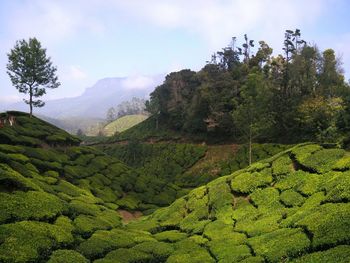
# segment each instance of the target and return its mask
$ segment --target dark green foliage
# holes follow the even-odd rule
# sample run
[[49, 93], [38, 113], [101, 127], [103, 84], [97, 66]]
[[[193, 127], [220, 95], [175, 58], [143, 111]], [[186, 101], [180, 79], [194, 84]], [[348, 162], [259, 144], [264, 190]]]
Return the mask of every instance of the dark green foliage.
[[57, 250], [52, 253], [48, 262], [49, 263], [65, 263], [69, 262], [80, 263], [88, 263], [89, 261], [83, 256], [79, 253], [73, 250]]

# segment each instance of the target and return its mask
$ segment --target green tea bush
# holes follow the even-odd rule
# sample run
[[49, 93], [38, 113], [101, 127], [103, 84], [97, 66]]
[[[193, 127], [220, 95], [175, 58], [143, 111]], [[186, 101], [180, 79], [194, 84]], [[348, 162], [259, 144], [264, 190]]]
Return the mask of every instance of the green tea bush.
[[209, 248], [211, 252], [219, 262], [239, 262], [245, 258], [251, 256], [250, 249], [248, 246], [244, 245], [238, 245], [238, 247], [233, 239], [233, 243], [230, 239], [228, 240], [220, 240], [210, 241], [208, 244]]
[[226, 224], [220, 221], [216, 220], [206, 225], [203, 234], [206, 237], [210, 240], [231, 240], [231, 244], [234, 240], [236, 245], [242, 244], [246, 241], [246, 237], [243, 233], [234, 232], [233, 225], [229, 224]]
[[279, 223], [283, 216], [279, 215], [267, 215], [264, 217], [260, 218], [256, 220], [246, 220], [238, 221], [235, 226], [234, 230], [240, 232], [246, 233], [249, 237], [260, 235], [267, 233], [272, 232], [280, 228]]
[[53, 225], [47, 223], [30, 221], [22, 221], [17, 223], [0, 225], [0, 240], [2, 241], [0, 245], [0, 262], [14, 262], [14, 258], [16, 262], [37, 262], [41, 259], [46, 258], [51, 254], [51, 250], [63, 246], [70, 245], [73, 241], [73, 237], [70, 232], [65, 230], [64, 228]]
[[73, 250], [55, 250], [51, 255], [49, 261], [48, 259], [48, 263], [65, 263], [69, 262], [80, 263], [88, 263], [89, 261], [83, 256], [79, 253]]
[[9, 167], [8, 165], [0, 163], [0, 191], [4, 191], [25, 190], [23, 191], [32, 190], [41, 190], [41, 188], [35, 184], [29, 179], [26, 178], [19, 173]]
[[330, 171], [337, 161], [344, 156], [345, 152], [344, 150], [340, 149], [323, 149], [307, 157], [302, 163], [305, 166], [312, 170], [317, 172], [318, 173], [324, 173]]
[[159, 241], [167, 242], [171, 242], [172, 243], [177, 242], [183, 239], [187, 238], [187, 234], [185, 233], [180, 232], [177, 230], [168, 230], [170, 231], [165, 231], [155, 234], [154, 237]]
[[296, 259], [291, 262], [300, 263], [318, 262], [337, 263], [345, 263], [349, 262], [350, 254], [350, 246], [348, 245], [342, 245], [323, 251], [311, 253]]
[[200, 263], [202, 262], [207, 263], [211, 263], [216, 261], [214, 260], [206, 249], [198, 245], [191, 240], [189, 239], [185, 239], [175, 244], [174, 247], [175, 248], [174, 253], [169, 256], [166, 262], [171, 263], [183, 262], [186, 263]]
[[284, 191], [283, 191], [280, 196], [280, 199], [285, 206], [290, 207], [296, 206], [300, 206], [304, 203], [305, 199], [302, 195], [295, 191], [291, 189], [288, 190]]
[[152, 260], [152, 255], [146, 253], [139, 250], [131, 249], [121, 248], [108, 253], [103, 259], [99, 259], [93, 262], [96, 263], [125, 263], [144, 262], [148, 262]]
[[279, 229], [273, 232], [258, 236], [247, 239], [249, 244], [257, 255], [266, 258], [270, 262], [282, 262], [289, 258], [292, 258], [302, 253], [308, 249], [310, 245], [310, 241], [307, 237], [302, 230], [297, 228], [298, 229]]
[[158, 242], [151, 241], [147, 242], [144, 242], [137, 245], [132, 248], [136, 250], [144, 252], [152, 256], [152, 261], [155, 262], [164, 262], [174, 250], [173, 246], [169, 244], [162, 242]]
[[271, 175], [264, 174], [257, 172], [244, 172], [232, 179], [231, 183], [231, 187], [233, 191], [241, 193], [248, 194], [260, 187], [264, 187], [268, 185], [272, 182], [272, 178], [273, 179]]
[[349, 242], [350, 238], [348, 231], [350, 228], [350, 204], [348, 203], [344, 204], [325, 204], [314, 208], [311, 213], [306, 214], [303, 218], [296, 222], [295, 226], [305, 227], [313, 236], [313, 240], [312, 244], [315, 248], [319, 247], [328, 246], [339, 244], [343, 242]]
[[66, 210], [66, 206], [60, 199], [53, 195], [43, 192], [31, 191], [26, 192], [14, 192], [10, 194], [4, 193], [0, 193], [0, 223], [15, 221], [32, 219], [35, 220], [48, 220], [55, 217], [60, 214], [61, 214]]
[[141, 231], [129, 230], [117, 229], [113, 229], [110, 231], [96, 231], [90, 238], [83, 242], [79, 245], [77, 250], [81, 253], [88, 258], [92, 259], [102, 257], [107, 253], [115, 249], [119, 248], [123, 248], [132, 247], [139, 243], [156, 241], [149, 233]]

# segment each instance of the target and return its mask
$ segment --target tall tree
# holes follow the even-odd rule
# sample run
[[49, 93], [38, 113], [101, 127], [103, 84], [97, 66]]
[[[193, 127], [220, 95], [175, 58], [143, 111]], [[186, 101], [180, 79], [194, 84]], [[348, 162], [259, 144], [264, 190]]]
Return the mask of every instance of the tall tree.
[[236, 125], [240, 130], [244, 138], [248, 141], [249, 149], [249, 165], [252, 161], [252, 145], [254, 140], [268, 130], [274, 124], [274, 119], [271, 109], [270, 111], [271, 92], [267, 83], [264, 79], [261, 73], [249, 73], [246, 84], [241, 88], [240, 98], [234, 100], [235, 108], [232, 114]]
[[28, 42], [25, 39], [17, 41], [13, 49], [8, 54], [8, 58], [7, 71], [12, 83], [20, 93], [29, 94], [29, 99], [24, 99], [25, 103], [29, 104], [30, 108], [30, 118], [32, 115], [33, 107], [43, 107], [46, 103], [39, 99], [35, 100], [35, 98], [38, 98], [46, 94], [46, 88], [57, 88], [60, 84], [56, 75], [57, 68], [52, 65], [51, 58], [46, 56], [46, 49], [42, 48], [40, 42], [35, 38], [30, 38]]

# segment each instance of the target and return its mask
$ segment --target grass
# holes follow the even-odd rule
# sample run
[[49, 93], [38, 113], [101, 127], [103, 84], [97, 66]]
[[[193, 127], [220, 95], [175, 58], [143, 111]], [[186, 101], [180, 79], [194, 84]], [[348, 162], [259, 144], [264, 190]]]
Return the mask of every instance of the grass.
[[107, 124], [103, 129], [103, 133], [107, 136], [111, 136], [117, 133], [120, 133], [140, 123], [148, 118], [148, 116], [139, 114], [134, 114], [136, 115], [127, 115], [120, 118], [112, 122]]

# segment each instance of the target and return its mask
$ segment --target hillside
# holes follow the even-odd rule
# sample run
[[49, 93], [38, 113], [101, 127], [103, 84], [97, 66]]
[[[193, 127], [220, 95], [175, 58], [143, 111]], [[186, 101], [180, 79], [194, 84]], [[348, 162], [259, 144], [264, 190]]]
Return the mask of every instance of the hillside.
[[[327, 149], [315, 144], [301, 144], [226, 176], [221, 177], [193, 190], [179, 198], [169, 206], [155, 210], [157, 206], [144, 202], [150, 198], [169, 201], [165, 195], [163, 183], [167, 183], [170, 190], [173, 175], [182, 170], [196, 172], [205, 167], [202, 162], [216, 154], [216, 149], [207, 150], [207, 146], [183, 144], [146, 144], [141, 147], [142, 152], [121, 151], [113, 147], [128, 147], [128, 145], [111, 145], [110, 151], [118, 158], [92, 147], [78, 146], [79, 141], [68, 134], [36, 118], [30, 119], [27, 114], [14, 112], [17, 121], [13, 126], [5, 125], [0, 130], [6, 136], [1, 136], [0, 155], [0, 262], [171, 262], [348, 262], [350, 255], [350, 205], [350, 153], [340, 149]], [[142, 209], [150, 215], [127, 224], [124, 216], [134, 209]], [[169, 178], [160, 177], [166, 166]], [[60, 135], [61, 140], [51, 140], [53, 135]], [[140, 213], [132, 213], [131, 217], [139, 217]], [[271, 149], [283, 149], [279, 145]], [[269, 149], [265, 145], [260, 149]], [[146, 188], [151, 191], [142, 192]]]
[[[35, 112], [36, 113], [57, 119], [68, 119], [72, 117], [88, 118], [105, 118], [108, 108], [112, 107], [124, 101], [132, 99], [133, 97], [142, 98], [147, 98], [152, 90], [163, 81], [165, 75], [155, 75], [155, 76], [115, 77], [100, 79], [93, 85], [87, 88], [80, 96], [47, 101], [45, 107], [36, 109]], [[22, 102], [21, 102], [8, 106], [7, 109], [11, 109], [24, 111], [27, 110], [28, 106]]]
[[136, 115], [127, 115], [117, 119], [116, 120], [112, 122], [107, 124], [103, 129], [103, 133], [107, 136], [111, 136], [115, 134], [117, 132], [119, 133], [124, 131], [140, 123], [148, 118], [148, 116], [139, 114], [134, 114]]

